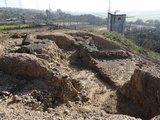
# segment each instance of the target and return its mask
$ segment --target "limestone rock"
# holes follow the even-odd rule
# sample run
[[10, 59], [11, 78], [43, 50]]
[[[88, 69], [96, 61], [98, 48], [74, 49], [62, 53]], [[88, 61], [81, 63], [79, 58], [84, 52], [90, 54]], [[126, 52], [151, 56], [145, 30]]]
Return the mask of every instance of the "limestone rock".
[[12, 101], [16, 103], [21, 101], [21, 99], [18, 95], [15, 95], [12, 97]]
[[160, 115], [158, 115], [154, 117], [149, 120], [160, 120]]

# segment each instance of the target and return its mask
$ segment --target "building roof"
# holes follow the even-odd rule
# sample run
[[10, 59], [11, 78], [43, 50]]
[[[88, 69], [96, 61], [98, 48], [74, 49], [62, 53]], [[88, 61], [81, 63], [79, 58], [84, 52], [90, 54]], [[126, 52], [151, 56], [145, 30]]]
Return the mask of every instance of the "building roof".
[[121, 16], [126, 16], [126, 14], [125, 13], [113, 12], [108, 12], [108, 14]]

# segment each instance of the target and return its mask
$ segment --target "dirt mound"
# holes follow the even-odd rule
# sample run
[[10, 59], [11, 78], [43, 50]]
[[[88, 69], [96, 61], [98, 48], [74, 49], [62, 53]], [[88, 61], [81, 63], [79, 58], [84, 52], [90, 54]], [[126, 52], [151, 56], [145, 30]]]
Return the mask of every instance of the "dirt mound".
[[49, 40], [35, 40], [33, 41], [32, 42], [32, 43], [27, 44], [29, 45], [22, 45], [20, 49], [17, 50], [18, 53], [25, 53], [32, 54], [39, 58], [41, 58], [48, 61], [49, 62], [56, 62], [56, 60], [58, 64], [58, 60], [61, 64], [61, 62], [65, 61], [65, 57], [66, 57], [64, 53], [63, 53], [61, 49], [59, 49], [57, 45], [53, 42]]
[[134, 101], [141, 105], [143, 112], [144, 116], [147, 118], [149, 118], [154, 117], [154, 116], [159, 114], [160, 112], [160, 106], [159, 108], [160, 100], [160, 92], [159, 94], [160, 88], [160, 76], [159, 74], [155, 74], [148, 72], [142, 70], [136, 69], [130, 81], [127, 83], [121, 88], [119, 90], [121, 93]]
[[[71, 81], [71, 78], [65, 74], [65, 75], [55, 67], [57, 65], [52, 66], [46, 61], [36, 57], [32, 55], [15, 53], [9, 53], [11, 54], [3, 55], [0, 58], [0, 69], [12, 75], [19, 76], [27, 76], [37, 78], [41, 78], [45, 80], [46, 80], [47, 83], [52, 84], [53, 88], [56, 89], [59, 87], [65, 91], [67, 91], [62, 93], [61, 94], [60, 90], [57, 97], [63, 101], [71, 100], [72, 99], [76, 96], [77, 92], [77, 91], [74, 87]], [[51, 69], [55, 68], [54, 69], [54, 70]], [[66, 94], [68, 95], [65, 95]]]
[[65, 34], [60, 33], [56, 33], [54, 34], [50, 34], [46, 35], [48, 34], [41, 35], [37, 35], [36, 38], [39, 39], [48, 39], [54, 41], [57, 45], [58, 47], [67, 51], [73, 50], [79, 45], [77, 44], [76, 44], [74, 39], [73, 39], [69, 36], [68, 36]]
[[85, 32], [68, 32], [67, 34], [71, 35], [76, 41], [84, 45], [96, 46], [97, 49], [101, 51], [110, 50], [118, 50], [122, 48], [117, 44], [112, 41], [111, 41], [108, 39], [101, 36]]
[[8, 73], [14, 75], [24, 75], [33, 76], [39, 78], [43, 78], [47, 77], [50, 78], [51, 74], [51, 72], [46, 72], [49, 71], [49, 67], [47, 61], [43, 61], [32, 55], [25, 54], [11, 53], [9, 54], [7, 54], [0, 56], [0, 67], [1, 65], [0, 69], [3, 70]]
[[[116, 120], [142, 120], [140, 119], [136, 119], [136, 118], [124, 115], [115, 115], [107, 114], [104, 112], [102, 112], [94, 110], [83, 111], [81, 114], [77, 113], [71, 114], [75, 111], [67, 111], [67, 110], [64, 112], [65, 114], [61, 116], [57, 115], [60, 113], [55, 113], [51, 111], [50, 113], [45, 112], [33, 111], [28, 110], [20, 111], [22, 110], [17, 110], [13, 112], [13, 110], [11, 111], [7, 111], [6, 113], [2, 112], [0, 112], [0, 118], [3, 119], [7, 120], [12, 119], [14, 118], [19, 120], [28, 119], [33, 119], [44, 120], [42, 119], [50, 120], [54, 120], [52, 119], [59, 120], [65, 120], [67, 117], [67, 120], [76, 120], [93, 119], [99, 119]], [[62, 110], [61, 112], [63, 112]]]

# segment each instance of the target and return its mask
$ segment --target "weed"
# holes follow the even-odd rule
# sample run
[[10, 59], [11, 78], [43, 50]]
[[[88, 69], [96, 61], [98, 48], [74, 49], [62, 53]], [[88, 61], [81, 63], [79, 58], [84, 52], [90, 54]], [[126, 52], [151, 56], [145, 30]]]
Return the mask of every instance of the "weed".
[[44, 104], [41, 104], [38, 108], [37, 110], [41, 112], [44, 112]]

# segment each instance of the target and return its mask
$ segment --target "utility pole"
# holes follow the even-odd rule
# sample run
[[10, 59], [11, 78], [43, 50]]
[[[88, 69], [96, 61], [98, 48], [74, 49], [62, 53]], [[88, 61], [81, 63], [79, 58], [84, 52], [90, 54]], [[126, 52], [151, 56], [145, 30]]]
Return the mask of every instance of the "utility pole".
[[109, 3], [108, 12], [112, 11], [111, 10], [111, 0], [109, 0]]
[[22, 8], [22, 4], [21, 0], [19, 0], [19, 6], [21, 10]]
[[8, 6], [7, 5], [7, 0], [5, 0], [6, 9], [6, 11]]
[[111, 0], [109, 0], [108, 8], [108, 12], [107, 25], [107, 29], [111, 28], [110, 27], [110, 21], [109, 18], [110, 20], [110, 15], [109, 15], [111, 11]]
[[39, 8], [38, 1], [36, 0], [37, 10], [39, 10]]

